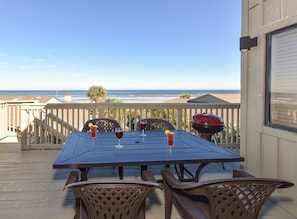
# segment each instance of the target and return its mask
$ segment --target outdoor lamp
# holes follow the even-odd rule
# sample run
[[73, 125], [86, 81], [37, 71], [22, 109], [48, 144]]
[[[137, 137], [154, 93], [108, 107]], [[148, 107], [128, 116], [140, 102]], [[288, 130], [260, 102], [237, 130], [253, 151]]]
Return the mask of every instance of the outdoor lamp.
[[251, 47], [257, 46], [257, 38], [258, 37], [252, 38], [249, 36], [243, 36], [245, 37], [241, 37], [240, 40], [240, 51], [243, 52], [247, 52], [245, 51], [250, 50]]

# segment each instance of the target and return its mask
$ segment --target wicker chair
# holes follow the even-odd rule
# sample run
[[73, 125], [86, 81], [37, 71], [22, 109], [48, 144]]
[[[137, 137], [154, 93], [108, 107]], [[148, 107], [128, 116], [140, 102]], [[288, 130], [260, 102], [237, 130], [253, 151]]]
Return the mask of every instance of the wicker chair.
[[[94, 119], [93, 119], [86, 121], [83, 127], [82, 132], [89, 132], [90, 129], [89, 124], [92, 123], [92, 124], [97, 126], [98, 133], [99, 132], [113, 132], [117, 127], [121, 127], [117, 121], [113, 119], [105, 118], [96, 118]], [[118, 169], [120, 179], [122, 179], [123, 173], [123, 167], [121, 166], [119, 166]], [[89, 168], [85, 171], [89, 172]]]
[[[71, 189], [76, 199], [76, 210], [75, 219], [100, 219], [115, 218], [136, 219], [145, 218], [145, 199], [153, 188], [162, 188], [158, 183], [154, 182], [138, 180], [121, 180], [89, 181], [74, 182], [78, 180], [77, 172], [72, 171], [69, 176], [67, 181], [65, 187]], [[150, 179], [145, 177], [143, 178]]]
[[[145, 119], [147, 122], [146, 126], [146, 130], [175, 130], [174, 126], [169, 122], [165, 120], [161, 119], [151, 118], [147, 119]], [[136, 130], [141, 130], [140, 125], [140, 120], [137, 124]]]
[[186, 218], [213, 219], [256, 219], [264, 202], [268, 199], [275, 189], [280, 188], [287, 188], [293, 186], [293, 183], [276, 179], [256, 178], [241, 170], [233, 170], [233, 178], [215, 180], [211, 180], [202, 182], [182, 183], [167, 169], [161, 171], [162, 177], [164, 181], [165, 195], [165, 219], [169, 219], [171, 216], [172, 202], [174, 201]]
[[84, 124], [82, 131], [83, 132], [88, 132], [90, 128], [89, 125], [89, 123], [91, 123], [97, 126], [98, 133], [99, 132], [109, 132], [114, 131], [116, 127], [120, 127], [119, 123], [116, 120], [107, 118], [97, 118], [89, 120]]

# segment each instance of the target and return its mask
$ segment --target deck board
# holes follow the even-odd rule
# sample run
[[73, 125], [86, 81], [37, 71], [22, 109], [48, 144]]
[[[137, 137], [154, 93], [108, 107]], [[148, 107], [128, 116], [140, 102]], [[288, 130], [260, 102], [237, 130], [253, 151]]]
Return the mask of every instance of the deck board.
[[[19, 142], [1, 140], [0, 143], [0, 187], [1, 191], [0, 200], [0, 218], [19, 219], [60, 219], [73, 218], [74, 212], [74, 200], [71, 191], [63, 190], [64, 184], [71, 169], [53, 169], [51, 165], [59, 152], [58, 150], [43, 150], [21, 151]], [[164, 200], [163, 191], [156, 189], [151, 195], [146, 203], [146, 219], [152, 219], [164, 218]], [[225, 164], [226, 169], [223, 170], [220, 163], [208, 165], [202, 172], [202, 180], [213, 178], [218, 178], [231, 176], [231, 172], [233, 168], [239, 168], [239, 164], [235, 163]], [[259, 218], [297, 219], [273, 205], [269, 204], [263, 208], [264, 215]], [[100, 178], [117, 179], [118, 175], [118, 168], [91, 168], [89, 178]], [[124, 169], [124, 178], [139, 179], [140, 172], [138, 167], [128, 167]], [[160, 170], [164, 166], [153, 166], [148, 168], [158, 177], [160, 177]], [[182, 218], [175, 207], [173, 210], [172, 219], [178, 219]]]

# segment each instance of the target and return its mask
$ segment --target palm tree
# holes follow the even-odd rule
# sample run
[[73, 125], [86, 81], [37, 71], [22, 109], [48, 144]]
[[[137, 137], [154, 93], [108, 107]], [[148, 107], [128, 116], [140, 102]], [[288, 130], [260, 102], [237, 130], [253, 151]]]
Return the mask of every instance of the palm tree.
[[[88, 96], [91, 102], [99, 103], [101, 97], [102, 100], [105, 99], [107, 91], [106, 93], [106, 89], [101, 86], [96, 86], [94, 85], [90, 87], [88, 93], [87, 91], [87, 96]], [[92, 110], [91, 113], [93, 116], [93, 118], [97, 118], [99, 115], [99, 109], [96, 108]]]
[[106, 95], [106, 89], [101, 86], [96, 86], [94, 85], [90, 87], [88, 93], [87, 91], [87, 96], [88, 96], [91, 102], [93, 102], [98, 103], [100, 99], [101, 97], [101, 99], [105, 99]]
[[181, 94], [180, 97], [180, 98], [185, 99], [190, 99], [191, 97], [191, 95], [187, 93], [183, 93], [185, 94]]

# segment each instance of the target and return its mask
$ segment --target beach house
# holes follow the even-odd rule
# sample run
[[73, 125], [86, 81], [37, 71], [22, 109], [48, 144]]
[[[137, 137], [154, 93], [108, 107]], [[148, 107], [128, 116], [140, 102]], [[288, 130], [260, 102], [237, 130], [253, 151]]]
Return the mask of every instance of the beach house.
[[22, 130], [25, 129], [29, 118], [30, 122], [34, 119], [30, 117], [28, 117], [28, 109], [30, 105], [35, 105], [36, 107], [40, 106], [42, 107], [47, 104], [53, 103], [58, 104], [62, 103], [62, 101], [55, 97], [51, 96], [0, 96], [0, 103], [5, 103], [11, 105], [19, 105], [18, 109], [14, 109], [10, 110], [10, 113], [6, 116], [5, 117], [5, 122], [1, 122], [5, 126], [7, 121], [8, 130], [11, 131], [17, 131], [18, 133]]
[[[274, 217], [268, 214], [266, 218], [297, 218], [297, 115], [297, 73], [297, 58], [297, 0], [242, 0], [242, 30], [238, 48], [241, 55], [240, 129], [240, 153], [245, 159], [241, 166], [248, 172], [259, 177], [268, 177], [284, 179], [295, 183], [294, 187], [276, 191], [272, 197], [281, 197], [274, 200], [276, 204], [290, 214], [283, 217]], [[0, 216], [16, 214], [24, 216], [24, 212], [42, 215], [50, 208], [61, 212], [69, 211], [72, 217], [73, 210], [67, 199], [61, 206], [59, 202], [64, 201], [65, 193], [61, 193], [61, 185], [64, 184], [66, 174], [56, 173], [52, 176], [52, 158], [56, 156], [56, 150], [34, 150], [31, 154], [26, 152], [13, 154], [9, 151], [3, 156], [8, 174], [4, 174], [3, 185], [8, 185], [3, 190], [6, 203], [2, 205]], [[111, 117], [113, 110], [117, 116], [125, 109], [130, 110], [127, 115], [132, 115], [131, 107], [140, 114], [144, 108], [154, 112], [156, 108], [167, 112], [170, 106], [181, 120], [176, 122], [177, 126], [188, 130], [182, 126], [183, 112], [193, 110], [191, 104], [179, 103], [145, 104], [105, 103], [97, 107], [101, 111]], [[78, 120], [78, 124], [82, 123], [88, 118], [93, 107], [92, 103], [84, 104], [85, 108], [81, 109], [82, 105], [74, 103], [64, 104], [54, 103], [41, 109], [30, 109], [36, 117], [66, 109], [66, 114], [63, 119], [67, 119], [71, 122]], [[67, 124], [67, 129], [62, 127], [60, 133], [67, 135], [72, 127]], [[42, 195], [34, 191], [32, 196], [31, 183]], [[24, 172], [20, 170], [24, 162], [27, 165]], [[3, 112], [7, 112], [7, 105], [3, 104]], [[122, 119], [123, 124], [127, 124], [127, 116]], [[48, 123], [59, 124], [51, 118]], [[2, 130], [7, 129], [6, 123], [3, 122]], [[19, 190], [15, 189], [18, 182], [21, 186]], [[23, 192], [18, 197], [14, 192]], [[44, 168], [37, 171], [36, 162], [38, 167]], [[270, 210], [264, 209], [264, 215]], [[82, 111], [83, 117], [78, 116]], [[44, 156], [45, 152], [51, 156]], [[161, 215], [159, 208], [157, 214]], [[76, 123], [72, 126], [79, 127]], [[35, 138], [35, 134], [29, 137]], [[48, 199], [53, 201], [46, 203]], [[23, 163], [18, 161], [24, 159]], [[106, 108], [111, 110], [106, 112]], [[53, 139], [53, 134], [49, 140]]]
[[187, 101], [189, 103], [240, 103], [240, 94], [206, 94], [193, 98]]
[[[249, 172], [257, 176], [268, 177], [284, 178], [293, 182], [297, 183], [297, 127], [296, 118], [297, 68], [296, 62], [297, 52], [297, 1], [289, 0], [242, 0], [242, 30], [240, 42], [241, 58], [241, 145], [240, 147], [241, 155], [245, 157], [244, 168]], [[278, 192], [292, 200], [284, 200], [277, 203], [297, 217], [297, 187]]]

